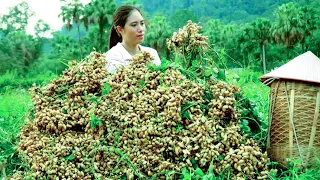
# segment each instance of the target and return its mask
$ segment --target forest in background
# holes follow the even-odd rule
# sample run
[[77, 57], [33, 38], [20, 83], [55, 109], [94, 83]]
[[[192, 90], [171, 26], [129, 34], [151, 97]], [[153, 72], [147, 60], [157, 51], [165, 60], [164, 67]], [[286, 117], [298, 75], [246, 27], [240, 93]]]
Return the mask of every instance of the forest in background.
[[61, 8], [61, 16], [65, 24], [60, 31], [52, 32], [52, 38], [42, 36], [51, 31], [47, 21], [39, 20], [34, 28], [36, 32], [34, 36], [26, 34], [26, 27], [29, 18], [34, 14], [26, 2], [18, 4], [10, 9], [9, 13], [2, 16], [0, 22], [0, 75], [14, 72], [17, 76], [28, 77], [49, 73], [60, 74], [66, 67], [67, 62], [74, 60], [80, 60], [94, 50], [101, 52], [107, 52], [108, 37], [112, 16], [117, 7], [123, 4], [135, 4], [141, 8], [145, 17], [149, 22], [144, 45], [155, 48], [163, 59], [172, 59], [172, 54], [167, 50], [166, 39], [172, 36], [173, 32], [186, 25], [189, 19], [203, 27], [201, 33], [209, 37], [208, 41], [210, 46], [209, 56], [215, 60], [216, 66], [224, 69], [235, 68], [248, 68], [254, 71], [263, 71], [262, 53], [264, 48], [266, 59], [266, 69], [270, 70], [280, 66], [289, 60], [306, 51], [311, 51], [318, 56], [320, 52], [320, 27], [319, 12], [320, 2], [316, 0], [302, 0], [298, 1], [276, 0], [259, 1], [255, 0], [183, 0], [179, 1], [175, 0], [162, 1], [158, 0], [149, 1], [143, 0], [116, 1], [112, 0], [95, 0], [85, 5], [78, 0], [67, 1], [61, 0], [66, 3]]

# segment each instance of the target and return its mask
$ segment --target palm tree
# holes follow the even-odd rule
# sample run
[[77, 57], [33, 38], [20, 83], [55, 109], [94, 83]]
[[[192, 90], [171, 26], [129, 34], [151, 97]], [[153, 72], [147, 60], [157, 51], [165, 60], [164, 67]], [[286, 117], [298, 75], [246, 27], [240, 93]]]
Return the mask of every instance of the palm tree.
[[237, 38], [236, 36], [237, 41], [235, 44], [240, 51], [242, 55], [242, 60], [243, 62], [242, 67], [248, 67], [250, 63], [250, 60], [252, 60], [252, 55], [254, 51], [257, 47], [257, 45], [253, 40], [252, 42], [253, 31], [251, 26], [249, 23], [245, 23], [247, 24], [242, 25], [237, 32]]
[[274, 24], [273, 25], [273, 30], [272, 34], [276, 42], [280, 42], [286, 45], [288, 49], [289, 48], [292, 49], [299, 41], [303, 35], [304, 31], [303, 27], [305, 26], [304, 22], [302, 20], [299, 16], [300, 13], [298, 8], [296, 7], [294, 3], [291, 2], [286, 4], [279, 6], [277, 10], [276, 11], [276, 20]]
[[[84, 5], [79, 1], [81, 0], [69, 0], [65, 5], [61, 7], [61, 11], [62, 11], [59, 15], [59, 17], [62, 17], [63, 22], [66, 23], [66, 28], [69, 32], [72, 29], [73, 25], [73, 23], [76, 23], [78, 32], [78, 41], [80, 48], [80, 59], [82, 59], [82, 49], [80, 31], [80, 26], [82, 22], [86, 23], [88, 21], [86, 15], [85, 17]], [[61, 0], [60, 1], [64, 2], [67, 0]]]
[[302, 25], [301, 29], [304, 29], [304, 34], [303, 32], [300, 38], [301, 48], [303, 51], [305, 47], [304, 48], [305, 42], [307, 37], [315, 35], [314, 34], [314, 33], [317, 29], [317, 21], [319, 21], [319, 16], [316, 11], [316, 9], [310, 6], [305, 6], [301, 7], [299, 12], [299, 16], [304, 23]]
[[60, 34], [55, 34], [52, 40], [53, 50], [55, 54], [60, 54], [64, 52], [66, 50], [73, 52], [74, 50], [74, 45], [76, 42], [68, 36], [58, 35]]
[[263, 66], [264, 73], [266, 73], [266, 69], [265, 50], [265, 45], [266, 45], [269, 40], [270, 42], [271, 36], [270, 31], [271, 25], [270, 21], [266, 19], [262, 18], [259, 18], [257, 19], [251, 23], [250, 22], [251, 34], [251, 38], [252, 40], [260, 45], [261, 52], [262, 56]]
[[233, 62], [239, 65], [239, 62], [235, 61], [232, 57], [237, 56], [233, 53], [237, 52], [235, 50], [239, 47], [238, 44], [239, 44], [236, 37], [238, 37], [238, 29], [239, 31], [238, 25], [231, 24], [225, 25], [222, 21], [218, 20], [209, 20], [205, 25], [203, 29], [205, 35], [209, 37], [208, 41], [210, 46], [215, 49], [212, 54], [210, 53], [212, 57], [219, 59], [219, 63], [221, 68], [226, 68], [228, 63], [227, 59], [225, 57], [231, 58], [233, 64]]
[[[115, 0], [92, 0], [86, 7], [86, 16], [88, 19], [88, 23], [94, 24], [98, 24], [99, 28], [99, 31], [100, 51], [106, 51], [106, 49], [103, 49], [103, 38], [105, 31], [106, 28], [112, 24], [112, 16], [114, 12], [116, 9], [116, 5], [114, 1]], [[87, 24], [85, 28], [88, 28]]]
[[206, 24], [204, 30], [205, 30], [204, 35], [206, 35], [210, 38], [208, 40], [210, 45], [211, 44], [217, 46], [223, 46], [223, 40], [224, 36], [221, 34], [223, 34], [225, 29], [223, 28], [225, 27], [224, 23], [219, 20], [209, 20]]

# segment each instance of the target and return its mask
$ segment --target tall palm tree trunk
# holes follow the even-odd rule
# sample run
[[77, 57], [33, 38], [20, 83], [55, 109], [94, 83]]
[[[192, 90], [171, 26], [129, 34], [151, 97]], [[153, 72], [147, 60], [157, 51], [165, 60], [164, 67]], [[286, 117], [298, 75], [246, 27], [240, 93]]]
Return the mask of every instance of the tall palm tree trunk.
[[262, 53], [263, 67], [264, 74], [266, 74], [266, 65], [265, 52], [265, 45], [263, 42], [262, 47]]
[[103, 52], [103, 38], [102, 40], [104, 31], [103, 25], [104, 27], [103, 17], [104, 16], [100, 15], [99, 28], [100, 42], [100, 51]]
[[78, 33], [78, 39], [80, 50], [80, 59], [82, 59], [82, 53], [83, 55], [82, 50], [82, 46], [80, 34], [80, 26], [78, 23], [77, 27]]

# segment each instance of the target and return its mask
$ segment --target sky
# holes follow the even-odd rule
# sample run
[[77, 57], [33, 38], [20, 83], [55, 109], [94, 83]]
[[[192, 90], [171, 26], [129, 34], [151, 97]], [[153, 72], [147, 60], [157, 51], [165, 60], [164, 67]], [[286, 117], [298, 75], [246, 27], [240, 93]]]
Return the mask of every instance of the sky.
[[[27, 33], [32, 35], [34, 34], [34, 30], [33, 29], [36, 23], [39, 19], [43, 19], [47, 24], [49, 24], [51, 29], [54, 30], [59, 30], [63, 24], [62, 19], [57, 16], [61, 13], [60, 7], [64, 4], [58, 0], [0, 0], [0, 15], [2, 14], [6, 14], [9, 12], [9, 8], [14, 6], [23, 1], [27, 2], [29, 4], [30, 8], [35, 14], [35, 16], [31, 17], [29, 20], [27, 29]], [[89, 2], [91, 1], [89, 0], [80, 0], [85, 4]]]

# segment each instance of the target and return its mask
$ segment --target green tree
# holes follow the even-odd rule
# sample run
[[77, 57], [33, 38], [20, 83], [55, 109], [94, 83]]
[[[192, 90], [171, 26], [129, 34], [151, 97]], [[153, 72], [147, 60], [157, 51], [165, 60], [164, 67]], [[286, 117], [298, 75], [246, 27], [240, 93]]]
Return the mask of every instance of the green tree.
[[190, 20], [193, 22], [198, 23], [198, 17], [192, 12], [186, 9], [181, 9], [183, 10], [178, 10], [171, 15], [169, 20], [171, 24], [171, 25], [174, 29], [175, 30], [179, 29], [177, 28], [182, 28], [186, 23], [187, 25], [187, 21]]
[[50, 33], [50, 25], [45, 22], [44, 20], [40, 19], [39, 19], [36, 24], [34, 28], [35, 34], [38, 38], [42, 38], [49, 35], [47, 34]]
[[271, 26], [271, 22], [268, 20], [263, 18], [259, 18], [254, 21], [250, 23], [249, 30], [250, 31], [251, 31], [250, 35], [250, 39], [255, 43], [259, 44], [259, 46], [261, 50], [261, 55], [263, 63], [263, 68], [265, 74], [266, 72], [266, 66], [265, 51], [265, 47], [267, 43], [271, 40], [271, 34], [270, 30]]
[[203, 33], [208, 36], [208, 39], [209, 45], [211, 49], [209, 52], [210, 56], [214, 58], [219, 67], [224, 68], [230, 67], [239, 66], [239, 62], [242, 53], [239, 53], [238, 42], [237, 37], [238, 39], [238, 32], [240, 28], [239, 29], [240, 26], [234, 24], [230, 25], [231, 24], [225, 25], [222, 21], [218, 20], [209, 20], [205, 25], [203, 29]]
[[30, 10], [29, 4], [24, 1], [20, 3], [13, 7], [9, 8], [9, 13], [4, 15], [0, 16], [0, 29], [3, 35], [5, 36], [14, 31], [21, 31], [25, 33], [29, 18], [33, 16], [34, 14], [34, 12]]
[[1, 38], [0, 39], [0, 75], [4, 74], [7, 70], [12, 70], [13, 66], [17, 60], [17, 57], [15, 53], [14, 48], [11, 43], [11, 40], [6, 36]]
[[[92, 25], [88, 30], [84, 38], [84, 45], [86, 48], [86, 49], [88, 52], [94, 50], [94, 49], [97, 50], [97, 47], [100, 47], [101, 41], [100, 43], [99, 26], [97, 25]], [[102, 41], [107, 43], [102, 44], [104, 49], [107, 48], [108, 40], [108, 38], [106, 38]]]
[[65, 2], [65, 6], [61, 6], [61, 12], [58, 17], [62, 17], [63, 22], [66, 23], [66, 29], [70, 31], [72, 28], [74, 23], [76, 24], [78, 32], [78, 41], [80, 48], [80, 59], [82, 59], [82, 55], [83, 55], [82, 51], [82, 47], [80, 31], [80, 27], [81, 23], [84, 23], [86, 27], [86, 25], [88, 21], [87, 17], [85, 15], [84, 5], [79, 1], [81, 0], [60, 0], [61, 2]]
[[61, 56], [67, 53], [70, 55], [69, 59], [71, 59], [77, 57], [79, 54], [79, 48], [75, 40], [73, 40], [70, 36], [66, 36], [58, 34], [59, 33], [54, 33], [54, 35], [51, 41], [52, 43], [53, 49], [52, 53], [56, 55], [57, 56], [61, 55]]
[[301, 7], [299, 12], [299, 16], [303, 22], [301, 29], [303, 29], [303, 32], [300, 38], [301, 48], [303, 50], [305, 50], [305, 44], [306, 38], [314, 35], [314, 33], [317, 29], [317, 24], [319, 21], [319, 16], [315, 8], [311, 6], [305, 6]]
[[139, 0], [122, 0], [121, 4], [124, 5], [133, 5], [137, 7], [142, 10], [143, 8], [143, 6], [140, 2], [139, 4]]
[[257, 59], [254, 54], [256, 54], [254, 52], [256, 51], [259, 46], [258, 44], [252, 41], [253, 32], [252, 28], [249, 23], [245, 23], [247, 24], [242, 24], [240, 28], [237, 32], [237, 38], [236, 36], [237, 41], [236, 46], [237, 44], [237, 51], [241, 52], [240, 53], [240, 58], [242, 55], [242, 65], [244, 68], [248, 68], [248, 67], [256, 62]]
[[150, 26], [148, 26], [146, 33], [146, 39], [145, 44], [152, 47], [158, 51], [160, 55], [165, 55], [168, 59], [168, 57], [170, 53], [167, 47], [166, 40], [166, 39], [171, 37], [173, 31], [172, 30], [172, 29], [168, 23], [165, 16], [156, 16], [150, 20], [151, 22]]
[[99, 27], [99, 39], [100, 45], [98, 50], [102, 51], [103, 52], [107, 50], [107, 44], [105, 40], [108, 38], [104, 36], [106, 29], [106, 28], [110, 28], [112, 23], [112, 16], [116, 9], [116, 5], [114, 1], [115, 0], [92, 0], [86, 7], [86, 15], [88, 19], [89, 23], [97, 24]]
[[208, 36], [208, 41], [210, 45], [215, 45], [213, 46], [221, 47], [224, 45], [225, 41], [223, 41], [227, 38], [225, 35], [226, 32], [225, 25], [222, 21], [214, 19], [212, 20], [210, 20], [205, 24], [204, 29], [204, 34]]
[[303, 35], [304, 31], [303, 27], [305, 24], [299, 16], [301, 14], [298, 9], [294, 3], [290, 2], [291, 3], [284, 4], [278, 7], [276, 11], [276, 20], [274, 24], [273, 25], [273, 32], [272, 34], [274, 38], [277, 43], [279, 42], [285, 44], [288, 48], [292, 49], [299, 41]]
[[29, 6], [26, 2], [22, 2], [9, 9], [9, 13], [1, 16], [0, 25], [1, 29], [0, 44], [0, 75], [6, 71], [16, 71], [20, 74], [25, 74], [33, 63], [37, 61], [42, 51], [42, 43], [38, 39], [34, 38], [30, 35], [26, 35], [26, 29], [28, 22], [29, 18], [35, 14], [30, 10]]
[[311, 51], [316, 55], [319, 57], [320, 55], [320, 29], [318, 29], [314, 34], [314, 35], [307, 38], [306, 39], [306, 49], [307, 51]]
[[21, 74], [24, 74], [28, 72], [28, 68], [38, 59], [41, 54], [42, 50], [42, 43], [37, 40], [30, 35], [28, 35], [24, 32], [16, 31], [17, 32], [12, 32], [7, 35], [0, 40], [0, 53], [1, 51], [0, 60], [1, 67], [0, 70], [0, 74], [4, 73], [7, 70], [15, 70]]

